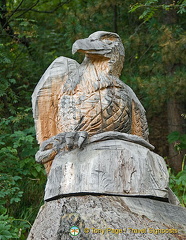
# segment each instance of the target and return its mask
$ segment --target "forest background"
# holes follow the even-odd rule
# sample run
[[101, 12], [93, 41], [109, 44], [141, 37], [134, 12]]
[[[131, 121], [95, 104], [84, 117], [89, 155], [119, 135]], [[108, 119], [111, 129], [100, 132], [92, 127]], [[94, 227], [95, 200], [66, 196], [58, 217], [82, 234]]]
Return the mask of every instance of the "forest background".
[[185, 129], [186, 109], [186, 32], [186, 1], [159, 0], [145, 0], [140, 2], [125, 0], [10, 0], [0, 0], [0, 136], [0, 239], [26, 239], [29, 230], [43, 201], [43, 195], [46, 178], [43, 167], [35, 162], [34, 156], [38, 148], [35, 136], [35, 132], [31, 106], [31, 96], [34, 89], [41, 76], [52, 61], [59, 56], [64, 56], [76, 59], [80, 63], [84, 56], [78, 55], [72, 56], [71, 47], [75, 40], [87, 37], [92, 33], [99, 30], [115, 32], [119, 34], [125, 46], [126, 54], [124, 67], [121, 79], [132, 88], [146, 109], [150, 133], [150, 142], [156, 147], [155, 151], [165, 158], [170, 174], [170, 186], [179, 198], [183, 207], [186, 203], [186, 175], [185, 160], [186, 138]]

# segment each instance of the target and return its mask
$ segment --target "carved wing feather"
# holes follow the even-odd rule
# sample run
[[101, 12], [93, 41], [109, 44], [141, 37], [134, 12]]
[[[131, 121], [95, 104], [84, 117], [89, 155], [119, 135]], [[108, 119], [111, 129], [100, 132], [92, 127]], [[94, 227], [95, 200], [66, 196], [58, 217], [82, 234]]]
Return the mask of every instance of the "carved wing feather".
[[131, 134], [133, 134], [141, 137], [147, 141], [148, 141], [148, 137], [149, 133], [148, 129], [148, 125], [146, 117], [146, 112], [144, 108], [140, 102], [136, 95], [130, 87], [126, 85], [130, 97], [132, 102], [132, 125]]
[[35, 122], [36, 132], [38, 143], [40, 143], [49, 138], [61, 132], [63, 130], [58, 128], [56, 124], [56, 120], [58, 113], [58, 107], [60, 98], [59, 96], [63, 95], [63, 91], [73, 91], [77, 84], [79, 80], [79, 74], [78, 70], [80, 65], [74, 60], [64, 57], [60, 57], [55, 59], [45, 72], [40, 80], [37, 85], [33, 93], [32, 98], [32, 102], [33, 114]]

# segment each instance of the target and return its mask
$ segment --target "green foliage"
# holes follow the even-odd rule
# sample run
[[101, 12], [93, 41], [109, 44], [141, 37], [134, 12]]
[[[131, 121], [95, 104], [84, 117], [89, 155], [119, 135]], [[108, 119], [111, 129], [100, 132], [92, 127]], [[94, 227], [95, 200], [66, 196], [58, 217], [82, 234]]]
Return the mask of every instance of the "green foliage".
[[[170, 176], [170, 180], [169, 185], [170, 187], [179, 199], [182, 206], [186, 207], [186, 165], [181, 172], [180, 172], [176, 175], [171, 172], [171, 171], [169, 172]], [[185, 163], [185, 158], [184, 161]]]
[[177, 13], [180, 14], [186, 13], [186, 0], [175, 2], [174, 0], [172, 3], [168, 4], [158, 4], [159, 1], [157, 0], [146, 0], [145, 3], [135, 3], [135, 4], [131, 6], [130, 12], [134, 12], [138, 10], [139, 9], [144, 9], [140, 16], [139, 15], [139, 19], [143, 19], [145, 21], [149, 21], [154, 15], [158, 13], [158, 11], [162, 10], [169, 11], [175, 9], [176, 9]]
[[[186, 207], [186, 167], [185, 163], [186, 159], [186, 154], [185, 154], [183, 159], [182, 166], [182, 171], [180, 171], [176, 176], [169, 168], [170, 178], [170, 184], [169, 182], [170, 187], [178, 197], [180, 201], [181, 205]], [[186, 134], [182, 134], [179, 132], [175, 131], [168, 135], [168, 139], [169, 143], [174, 143], [174, 145], [175, 149], [179, 152], [186, 149]]]
[[4, 214], [7, 212], [7, 208], [14, 203], [19, 202], [21, 199], [23, 193], [18, 186], [17, 182], [19, 181], [17, 180], [21, 180], [21, 177], [17, 176], [12, 176], [7, 174], [3, 174], [3, 172], [0, 176], [0, 180], [1, 184], [0, 183], [1, 188], [0, 197], [0, 214]]
[[3, 174], [0, 175], [0, 180], [1, 184], [0, 185], [1, 188], [0, 195], [0, 239], [15, 239], [13, 238], [20, 239], [24, 239], [24, 234], [26, 230], [30, 228], [30, 225], [27, 220], [21, 219], [14, 219], [16, 218], [10, 216], [11, 209], [13, 209], [17, 206], [15, 205], [20, 202], [23, 195], [23, 191], [20, 190], [20, 186], [19, 182], [23, 179], [19, 176], [14, 176], [14, 177], [10, 175], [1, 173]]
[[[168, 135], [168, 142], [170, 143], [174, 143], [174, 146], [175, 148], [178, 152], [184, 149], [186, 149], [186, 134], [181, 134], [180, 132], [176, 131], [172, 132], [172, 133]], [[183, 162], [184, 164], [184, 161]]]
[[18, 229], [14, 228], [12, 224], [12, 222], [13, 218], [11, 218], [7, 215], [0, 215], [0, 239], [3, 240], [13, 239], [18, 238], [19, 234], [18, 236]]
[[14, 115], [4, 118], [6, 117], [1, 118], [0, 127], [1, 131], [0, 142], [0, 168], [2, 173], [0, 175], [0, 200], [1, 228], [0, 239], [25, 239], [25, 236], [30, 228], [31, 224], [28, 222], [33, 222], [34, 219], [42, 202], [43, 196], [42, 192], [43, 192], [45, 181], [45, 177], [43, 167], [40, 165], [35, 163], [34, 156], [38, 148], [36, 143], [34, 127], [26, 128], [29, 126], [33, 126], [33, 122], [30, 108], [19, 107]]
[[1, 240], [16, 239], [25, 240], [25, 234], [26, 230], [30, 228], [30, 223], [27, 221], [20, 219], [16, 219], [7, 215], [0, 215], [0, 238]]
[[144, 25], [141, 25], [141, 29], [130, 36], [129, 40], [126, 40], [125, 45], [127, 50], [126, 55], [126, 63], [124, 67], [124, 73], [122, 77], [123, 80], [130, 85], [142, 100], [145, 107], [151, 113], [160, 111], [168, 99], [175, 98], [179, 101], [182, 101], [186, 96], [186, 85], [185, 80], [186, 76], [185, 72], [186, 68], [185, 61], [186, 63], [186, 55], [182, 53], [185, 51], [185, 40], [186, 42], [184, 26], [180, 25], [174, 25], [168, 26], [159, 22], [157, 19], [153, 18]]

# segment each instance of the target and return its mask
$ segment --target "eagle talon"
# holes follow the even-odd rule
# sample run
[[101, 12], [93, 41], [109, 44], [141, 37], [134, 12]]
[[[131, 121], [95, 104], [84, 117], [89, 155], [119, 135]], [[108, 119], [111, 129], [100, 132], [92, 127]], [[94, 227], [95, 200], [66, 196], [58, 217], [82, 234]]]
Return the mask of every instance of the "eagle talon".
[[37, 162], [41, 163], [45, 163], [50, 161], [54, 159], [57, 154], [61, 151], [66, 151], [64, 150], [70, 151], [78, 147], [81, 148], [85, 143], [88, 137], [88, 133], [84, 131], [80, 131], [82, 132], [71, 132], [61, 133], [57, 135], [50, 138], [42, 143], [38, 152], [36, 153], [35, 157]]
[[41, 150], [37, 151], [36, 155], [35, 156], [36, 162], [40, 163], [44, 163], [43, 164], [48, 162], [54, 159], [57, 154], [58, 154], [59, 150], [60, 149], [57, 149], [56, 147], [54, 148], [42, 151]]
[[76, 132], [67, 132], [65, 136], [66, 146], [67, 150], [72, 150], [74, 145], [74, 141]]
[[88, 133], [84, 131], [80, 131], [82, 132], [78, 132], [79, 136], [78, 143], [78, 147], [81, 148], [82, 148], [83, 144], [84, 142], [85, 144], [85, 142], [88, 137]]
[[82, 148], [83, 145], [88, 137], [88, 133], [84, 131], [79, 131], [81, 132], [70, 132], [66, 133], [66, 136], [65, 137], [67, 150], [71, 150], [78, 147], [81, 148]]

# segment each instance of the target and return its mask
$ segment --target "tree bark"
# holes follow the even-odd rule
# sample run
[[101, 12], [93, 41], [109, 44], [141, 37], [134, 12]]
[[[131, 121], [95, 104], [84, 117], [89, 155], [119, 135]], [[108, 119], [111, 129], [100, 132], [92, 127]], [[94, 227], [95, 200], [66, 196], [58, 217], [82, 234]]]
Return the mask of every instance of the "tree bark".
[[[168, 120], [168, 127], [169, 133], [174, 132], [172, 131], [177, 131], [181, 133], [183, 133], [183, 119], [181, 116], [182, 113], [184, 113], [184, 108], [183, 104], [177, 101], [175, 100], [177, 99], [170, 99], [167, 104]], [[175, 150], [174, 143], [170, 143], [172, 144], [169, 144], [169, 157], [168, 162], [171, 168], [177, 173], [182, 170], [182, 163], [184, 155], [184, 152], [177, 152], [179, 151]]]

